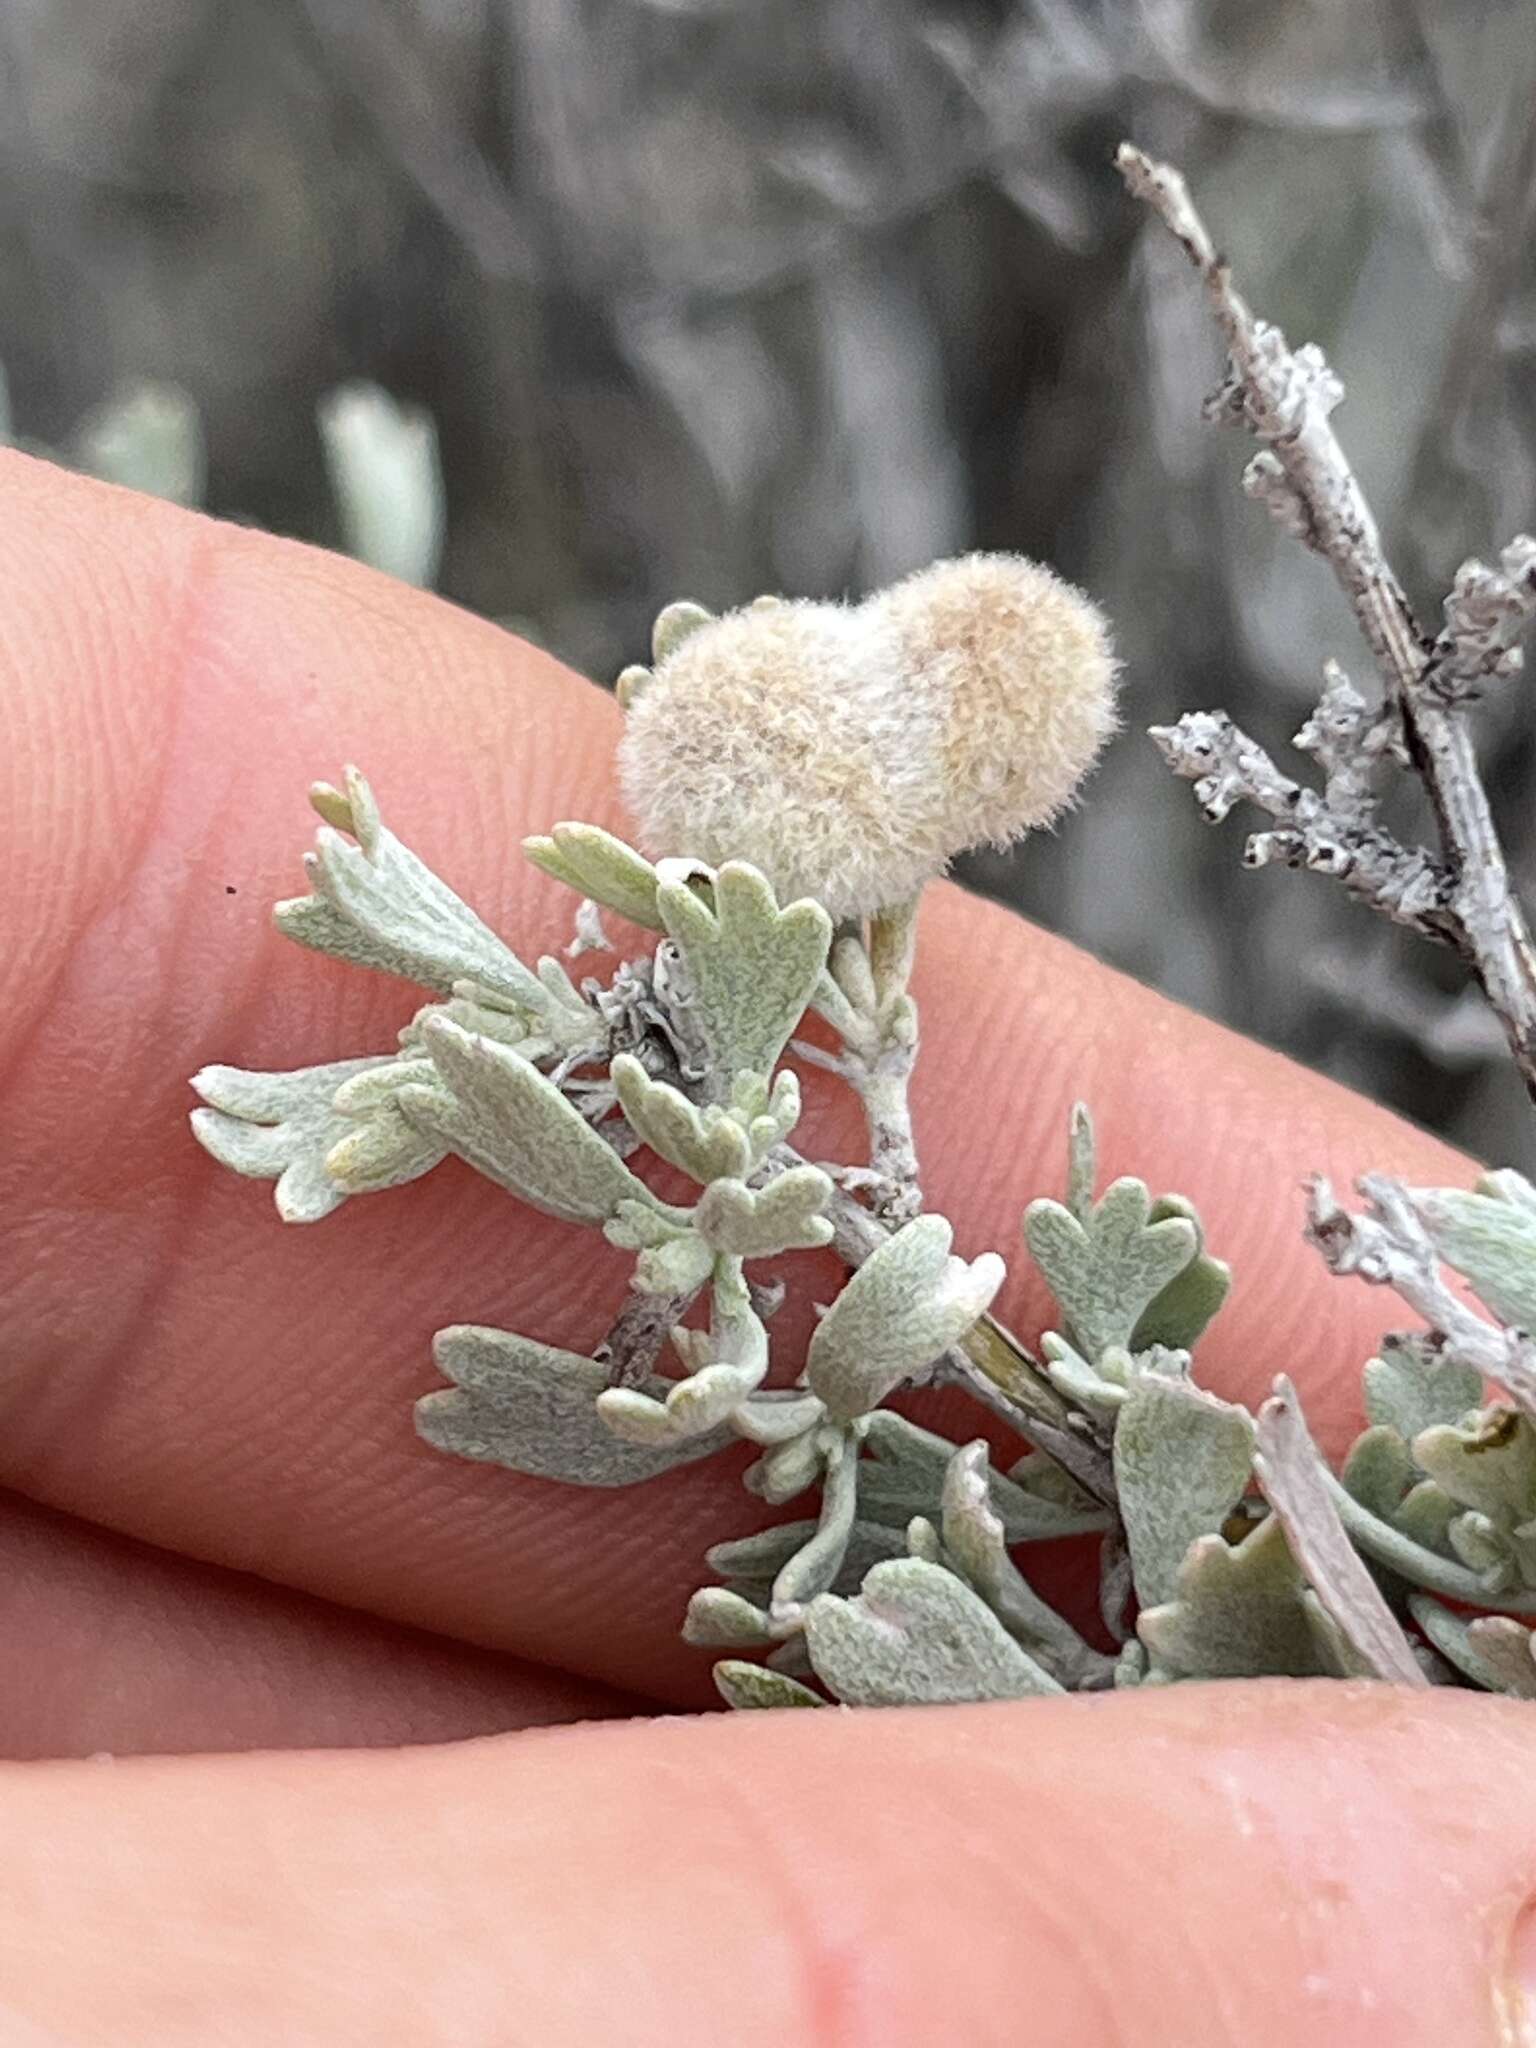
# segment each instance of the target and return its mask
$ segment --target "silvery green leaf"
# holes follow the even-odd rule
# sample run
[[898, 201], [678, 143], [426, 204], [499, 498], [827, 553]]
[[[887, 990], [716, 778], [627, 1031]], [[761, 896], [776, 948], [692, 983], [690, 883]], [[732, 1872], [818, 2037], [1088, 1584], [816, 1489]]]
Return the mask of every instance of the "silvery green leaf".
[[680, 1218], [684, 1212], [671, 1211], [664, 1213], [648, 1200], [627, 1199], [619, 1203], [603, 1228], [604, 1237], [617, 1248], [635, 1252], [654, 1250], [691, 1233], [689, 1224]]
[[549, 834], [525, 838], [522, 851], [533, 865], [634, 925], [660, 931], [663, 927], [657, 904], [657, 874], [653, 865], [621, 840], [596, 825], [564, 821], [553, 826]]
[[537, 1062], [549, 1057], [560, 1048], [530, 1022], [529, 1013], [471, 981], [455, 982], [455, 995], [446, 1002], [423, 1005], [400, 1035], [402, 1047], [408, 1050], [419, 1048], [422, 1030], [433, 1017], [445, 1016], [471, 1034], [488, 1037], [517, 1050], [520, 1056]]
[[787, 1395], [776, 1391], [768, 1394], [760, 1393], [747, 1402], [732, 1420], [739, 1436], [766, 1448], [796, 1439], [825, 1419], [824, 1405], [813, 1395]]
[[1389, 1519], [1392, 1526], [1415, 1545], [1445, 1557], [1451, 1556], [1449, 1526], [1456, 1516], [1456, 1505], [1434, 1481], [1422, 1480], [1410, 1489]]
[[1154, 1608], [1175, 1597], [1180, 1568], [1195, 1538], [1220, 1532], [1250, 1482], [1254, 1425], [1245, 1410], [1216, 1398], [1186, 1381], [1147, 1374], [1136, 1380], [1118, 1414], [1113, 1445], [1113, 1462], [1121, 1513], [1129, 1542], [1135, 1590], [1142, 1608]]
[[634, 1284], [643, 1292], [664, 1295], [693, 1294], [708, 1281], [715, 1267], [715, 1255], [711, 1247], [696, 1232], [689, 1230], [672, 1235], [641, 1251], [636, 1261]]
[[759, 1710], [781, 1708], [821, 1707], [827, 1704], [818, 1694], [793, 1678], [753, 1663], [724, 1659], [713, 1667], [713, 1678], [718, 1690], [729, 1707], [740, 1710]]
[[731, 1091], [731, 1108], [736, 1118], [746, 1126], [752, 1149], [752, 1162], [759, 1163], [777, 1145], [789, 1137], [799, 1120], [801, 1109], [800, 1082], [792, 1069], [784, 1068], [775, 1075], [770, 1087], [759, 1074], [742, 1072], [737, 1075]]
[[772, 1505], [781, 1505], [803, 1493], [818, 1480], [823, 1466], [825, 1432], [818, 1426], [798, 1436], [772, 1446], [743, 1474], [743, 1486]]
[[1385, 1521], [1392, 1521], [1420, 1477], [1407, 1444], [1395, 1428], [1379, 1424], [1365, 1431], [1353, 1444], [1341, 1474], [1344, 1486], [1359, 1503]]
[[[864, 1515], [903, 1530], [914, 1514], [937, 1511], [955, 1445], [950, 1440], [925, 1430], [889, 1409], [877, 1409], [863, 1419], [864, 1458], [860, 1476], [860, 1506]], [[1009, 1544], [1096, 1532], [1105, 1527], [1105, 1510], [1068, 1480], [1061, 1491], [1034, 1486], [1047, 1462], [1038, 1451], [1016, 1465], [1009, 1476], [989, 1472], [989, 1498]], [[1026, 1467], [1032, 1484], [1020, 1484], [1017, 1474]]]
[[658, 665], [667, 659], [696, 631], [713, 622], [714, 615], [695, 602], [680, 600], [667, 604], [657, 616], [652, 629], [652, 659]]
[[614, 684], [614, 695], [621, 709], [627, 711], [641, 692], [653, 679], [653, 669], [641, 664], [630, 664], [621, 671]]
[[1505, 1322], [1523, 1329], [1536, 1328], [1536, 1215], [1522, 1203], [1494, 1195], [1451, 1189], [1408, 1189], [1410, 1201], [1432, 1237], [1443, 1260], [1464, 1275], [1483, 1302]]
[[448, 994], [459, 979], [471, 979], [542, 1016], [548, 999], [536, 977], [439, 878], [382, 826], [372, 793], [362, 775], [349, 767], [342, 792], [320, 783], [310, 791], [313, 806], [327, 822], [317, 835], [316, 850], [304, 859], [315, 894], [277, 904], [273, 917], [279, 929], [302, 944]]
[[597, 1398], [598, 1415], [616, 1435], [637, 1443], [660, 1444], [710, 1433], [725, 1425], [761, 1383], [768, 1366], [768, 1347], [761, 1323], [749, 1312], [741, 1318], [716, 1320], [709, 1333], [679, 1332], [674, 1335], [695, 1341], [679, 1347], [688, 1358], [709, 1358], [712, 1362], [699, 1364], [686, 1378], [646, 1391], [630, 1388], [610, 1387]]
[[1482, 1375], [1412, 1336], [1401, 1336], [1385, 1341], [1380, 1356], [1370, 1359], [1363, 1369], [1363, 1391], [1367, 1415], [1372, 1423], [1389, 1426], [1411, 1444], [1425, 1429], [1440, 1424], [1453, 1425], [1482, 1404]]
[[1536, 1516], [1536, 1428], [1514, 1410], [1498, 1406], [1479, 1412], [1470, 1428], [1439, 1424], [1420, 1432], [1412, 1444], [1416, 1463], [1454, 1502], [1488, 1516], [1494, 1524], [1508, 1530]]
[[332, 1148], [354, 1129], [353, 1121], [334, 1107], [338, 1089], [357, 1076], [396, 1065], [387, 1054], [278, 1073], [254, 1073], [219, 1064], [205, 1067], [192, 1077], [192, 1085], [207, 1106], [191, 1112], [191, 1128], [199, 1143], [220, 1163], [243, 1176], [276, 1180], [275, 1198], [279, 1215], [287, 1222], [314, 1222], [334, 1211], [349, 1191], [331, 1178], [324, 1163]]
[[1412, 1594], [1408, 1603], [1411, 1614], [1432, 1645], [1472, 1682], [1486, 1690], [1529, 1700], [1536, 1699], [1536, 1662], [1531, 1631], [1507, 1616], [1487, 1616], [1471, 1622], [1452, 1612], [1427, 1594]]
[[1354, 1548], [1340, 1518], [1328, 1476], [1312, 1440], [1293, 1386], [1282, 1377], [1256, 1417], [1255, 1475], [1318, 1602], [1366, 1673], [1389, 1682], [1422, 1688], [1428, 1682], [1381, 1591]]
[[833, 1420], [850, 1420], [878, 1406], [899, 1384], [937, 1358], [967, 1332], [988, 1307], [1006, 1275], [1002, 1259], [986, 1253], [970, 1263], [951, 1255], [952, 1230], [945, 1218], [927, 1214], [908, 1223], [883, 1242], [847, 1282], [813, 1333], [807, 1357], [806, 1382], [823, 1400]]
[[776, 1576], [771, 1590], [770, 1612], [777, 1630], [799, 1621], [807, 1604], [833, 1588], [843, 1567], [856, 1515], [859, 1467], [857, 1445], [847, 1433], [827, 1441], [821, 1507], [814, 1533], [802, 1548], [787, 1560]]
[[[1506, 1550], [1495, 1542], [1488, 1547], [1493, 1567], [1487, 1570], [1459, 1561], [1468, 1522], [1479, 1522], [1496, 1536], [1486, 1517], [1454, 1514], [1454, 1506], [1433, 1482], [1424, 1482], [1408, 1496], [1391, 1524], [1380, 1520], [1351, 1495], [1337, 1479], [1325, 1476], [1341, 1519], [1354, 1546], [1410, 1584], [1467, 1605], [1486, 1605], [1494, 1595], [1511, 1612], [1536, 1614], [1536, 1594], [1512, 1590], [1514, 1571]], [[1419, 1537], [1421, 1527], [1430, 1539], [1442, 1536], [1455, 1555], [1447, 1556]]]
[[1234, 1547], [1215, 1534], [1197, 1538], [1180, 1568], [1175, 1599], [1140, 1613], [1136, 1630], [1151, 1657], [1154, 1674], [1169, 1678], [1222, 1678], [1336, 1675], [1303, 1602], [1303, 1582], [1278, 1521], [1271, 1515]]
[[956, 1451], [949, 1462], [942, 1498], [942, 1540], [947, 1559], [991, 1609], [1012, 1638], [1067, 1688], [1077, 1689], [1107, 1680], [1113, 1661], [1091, 1648], [1072, 1626], [1034, 1592], [1008, 1554], [1003, 1525], [991, 1503], [988, 1445], [979, 1439]]
[[330, 1178], [348, 1194], [376, 1192], [407, 1182], [434, 1168], [445, 1157], [447, 1148], [419, 1131], [399, 1111], [398, 1094], [401, 1087], [432, 1078], [433, 1070], [429, 1061], [402, 1058], [353, 1077], [338, 1089], [333, 1107], [352, 1125], [325, 1156], [325, 1169]]
[[1476, 1192], [1513, 1203], [1536, 1217], [1536, 1188], [1527, 1177], [1512, 1169], [1497, 1169], [1481, 1175], [1476, 1184]]
[[[72, 430], [68, 447], [68, 463], [86, 474], [191, 508], [204, 503], [207, 462], [202, 422], [196, 400], [178, 383], [138, 378], [114, 388], [101, 403], [91, 408]], [[27, 443], [29, 453], [42, 453], [35, 445]]]
[[1111, 1184], [1083, 1223], [1061, 1204], [1042, 1198], [1029, 1205], [1023, 1226], [1028, 1247], [1063, 1312], [1071, 1339], [1091, 1364], [1109, 1346], [1129, 1346], [1140, 1321], [1163, 1290], [1196, 1256], [1196, 1230], [1183, 1215], [1152, 1221], [1152, 1203], [1144, 1182], [1124, 1177]]
[[1225, 1302], [1231, 1287], [1231, 1266], [1205, 1252], [1202, 1226], [1193, 1204], [1180, 1195], [1164, 1195], [1153, 1204], [1150, 1221], [1155, 1224], [1173, 1217], [1187, 1220], [1195, 1232], [1195, 1254], [1152, 1301], [1139, 1320], [1128, 1346], [1134, 1353], [1157, 1347], [1187, 1351], [1197, 1340]]
[[653, 1079], [635, 1056], [620, 1053], [611, 1061], [610, 1074], [622, 1110], [641, 1141], [656, 1154], [704, 1186], [719, 1178], [741, 1178], [752, 1165], [752, 1148], [744, 1125], [716, 1104], [701, 1110], [672, 1085]]
[[949, 1570], [913, 1557], [877, 1564], [867, 1575], [862, 1593], [849, 1600], [825, 1593], [807, 1609], [805, 1639], [817, 1675], [845, 1704], [873, 1706], [1011, 1699], [1057, 1693], [1063, 1689], [1014, 1642], [982, 1600]]
[[1500, 1594], [1514, 1582], [1515, 1568], [1506, 1536], [1493, 1519], [1478, 1511], [1466, 1510], [1454, 1517], [1447, 1527], [1448, 1544], [1455, 1555], [1476, 1577], [1485, 1599]]
[[938, 1565], [947, 1565], [943, 1541], [937, 1528], [927, 1517], [919, 1515], [912, 1518], [906, 1530], [906, 1552], [912, 1557]]
[[[1081, 1407], [1105, 1414], [1115, 1413], [1126, 1399], [1127, 1386], [1123, 1381], [1104, 1377], [1059, 1332], [1047, 1331], [1041, 1339], [1041, 1352], [1047, 1375], [1058, 1392]], [[1113, 1357], [1115, 1346], [1105, 1355]]]
[[[784, 1565], [804, 1547], [818, 1529], [815, 1521], [805, 1520], [775, 1525], [752, 1536], [716, 1544], [705, 1554], [710, 1568], [747, 1598], [760, 1597], [765, 1606], [774, 1580]], [[866, 1519], [856, 1518], [850, 1530], [843, 1559], [828, 1591], [855, 1593], [871, 1565], [907, 1553], [900, 1531]]]
[[1115, 1665], [1114, 1685], [1117, 1690], [1134, 1688], [1149, 1681], [1149, 1661], [1145, 1645], [1135, 1636], [1122, 1645]]
[[671, 875], [672, 863], [664, 863], [657, 901], [666, 928], [681, 956], [714, 1072], [730, 1082], [742, 1071], [763, 1077], [771, 1075], [816, 986], [826, 958], [832, 927], [825, 909], [806, 898], [781, 910], [765, 877], [745, 863], [730, 862], [715, 874], [711, 908], [686, 881]]
[[1492, 1615], [1475, 1618], [1467, 1625], [1467, 1638], [1470, 1649], [1493, 1676], [1498, 1690], [1524, 1699], [1536, 1699], [1536, 1651], [1531, 1630], [1508, 1616]]
[[757, 1189], [738, 1179], [716, 1179], [705, 1189], [694, 1212], [695, 1229], [714, 1250], [745, 1259], [772, 1256], [787, 1250], [819, 1247], [831, 1241], [833, 1226], [822, 1212], [833, 1190], [829, 1176], [816, 1166], [802, 1165], [788, 1169]]
[[[618, 1487], [637, 1483], [708, 1455], [729, 1440], [726, 1432], [643, 1447], [618, 1440], [599, 1420], [596, 1403], [607, 1384], [606, 1369], [587, 1357], [565, 1352], [509, 1332], [477, 1326], [452, 1326], [438, 1333], [433, 1345], [435, 1362], [454, 1387], [425, 1396], [416, 1403], [417, 1432], [436, 1447], [472, 1459], [496, 1463], [530, 1476], [595, 1487]], [[664, 1393], [670, 1383], [652, 1378], [642, 1391]]]
[[766, 1612], [739, 1594], [724, 1587], [710, 1586], [698, 1590], [690, 1597], [682, 1631], [683, 1639], [692, 1646], [741, 1649], [767, 1647], [774, 1639]]
[[613, 1217], [625, 1201], [658, 1207], [650, 1193], [554, 1083], [511, 1050], [492, 1041], [472, 1037], [441, 1016], [425, 1025], [421, 1039], [442, 1079], [443, 1086], [408, 1085], [399, 1092], [400, 1109], [416, 1127], [436, 1137], [481, 1172], [543, 1211], [566, 1220], [600, 1223]]

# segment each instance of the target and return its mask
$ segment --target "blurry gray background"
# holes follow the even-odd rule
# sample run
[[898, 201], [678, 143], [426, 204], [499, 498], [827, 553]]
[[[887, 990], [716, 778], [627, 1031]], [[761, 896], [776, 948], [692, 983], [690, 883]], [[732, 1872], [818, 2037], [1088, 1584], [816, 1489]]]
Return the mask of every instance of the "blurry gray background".
[[[1277, 751], [1303, 719], [1326, 653], [1367, 674], [1346, 608], [1325, 573], [1238, 493], [1247, 447], [1199, 422], [1218, 356], [1192, 279], [1123, 195], [1108, 158], [1123, 134], [1179, 161], [1259, 310], [1327, 349], [1350, 391], [1338, 420], [1413, 596], [1432, 608], [1457, 562], [1536, 522], [1535, 0], [527, 0], [0, 0], [0, 348], [14, 438], [274, 529], [355, 549], [533, 636], [599, 678], [642, 656], [653, 612], [683, 594], [719, 608], [763, 591], [854, 594], [950, 551], [1013, 547], [1050, 560], [1109, 606], [1127, 664], [1129, 723], [1082, 810], [1053, 839], [972, 863], [967, 878], [1145, 979], [1383, 1097], [1477, 1149], [1536, 1165], [1529, 1115], [1453, 962], [1386, 930], [1314, 877], [1240, 871], [1241, 822], [1207, 829], [1137, 729], [1190, 707], [1222, 704]], [[1520, 875], [1536, 885], [1532, 697], [1517, 686], [1482, 714], [1491, 781]]]

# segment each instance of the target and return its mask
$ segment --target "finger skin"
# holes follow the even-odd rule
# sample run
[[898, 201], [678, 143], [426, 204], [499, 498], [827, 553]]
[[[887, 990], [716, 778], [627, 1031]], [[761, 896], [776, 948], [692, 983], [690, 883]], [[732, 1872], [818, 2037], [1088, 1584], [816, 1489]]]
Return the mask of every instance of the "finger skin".
[[1504, 1981], [1514, 1923], [1536, 1877], [1536, 1742], [1522, 1706], [1469, 1696], [1432, 1699], [1380, 1687], [1270, 1683], [957, 1710], [740, 1716], [552, 1731], [434, 1751], [0, 1771], [0, 2004], [15, 2038], [105, 2048], [153, 2040], [159, 2048], [374, 2048], [561, 2048], [600, 2040], [608, 2048], [890, 2048], [893, 2042], [974, 2048], [1231, 2048], [1514, 2048], [1514, 2009]]
[[[349, 758], [367, 768], [400, 835], [530, 956], [569, 932], [570, 899], [517, 858], [522, 833], [568, 815], [622, 827], [608, 768], [619, 715], [611, 700], [493, 627], [336, 557], [216, 524], [10, 456], [0, 462], [5, 746], [0, 752], [5, 1001], [0, 1007], [0, 1303], [8, 1362], [0, 1404], [0, 1482], [100, 1523], [346, 1603], [676, 1700], [704, 1698], [700, 1660], [671, 1641], [706, 1545], [757, 1521], [735, 1483], [745, 1452], [631, 1492], [590, 1496], [441, 1458], [412, 1438], [409, 1404], [432, 1385], [430, 1334], [447, 1321], [492, 1322], [578, 1349], [596, 1344], [621, 1300], [627, 1262], [589, 1234], [527, 1214], [451, 1162], [423, 1183], [351, 1204], [316, 1229], [282, 1229], [265, 1188], [222, 1173], [188, 1137], [186, 1076], [207, 1061], [282, 1067], [388, 1048], [418, 999], [401, 985], [306, 954], [272, 933], [267, 905], [303, 885], [296, 860], [312, 829], [301, 792]], [[1203, 1356], [1205, 1377], [1250, 1401], [1283, 1369], [1302, 1384], [1317, 1433], [1336, 1450], [1355, 1421], [1357, 1368], [1397, 1310], [1381, 1296], [1330, 1280], [1299, 1240], [1301, 1176], [1319, 1166], [1344, 1183], [1366, 1166], [1432, 1181], [1465, 1177], [1465, 1161], [1377, 1109], [1155, 996], [997, 908], [939, 887], [927, 899], [917, 980], [925, 1043], [915, 1101], [931, 1206], [952, 1216], [961, 1249], [1003, 1248], [1013, 1266], [1002, 1311], [1029, 1335], [1049, 1313], [1016, 1238], [1025, 1202], [1061, 1182], [1066, 1109], [1079, 1094], [1096, 1108], [1107, 1175], [1131, 1169], [1196, 1199], [1239, 1282]], [[818, 1080], [804, 1134], [813, 1155], [859, 1157], [852, 1107]], [[803, 1292], [774, 1328], [791, 1371], [809, 1308]], [[826, 1300], [838, 1271], [824, 1254], [801, 1265]], [[937, 1410], [968, 1433], [974, 1409]]]
[[643, 1711], [641, 1701], [560, 1672], [373, 1618], [239, 1574], [186, 1560], [0, 1493], [0, 1680], [0, 1757], [15, 1759], [419, 1744]]

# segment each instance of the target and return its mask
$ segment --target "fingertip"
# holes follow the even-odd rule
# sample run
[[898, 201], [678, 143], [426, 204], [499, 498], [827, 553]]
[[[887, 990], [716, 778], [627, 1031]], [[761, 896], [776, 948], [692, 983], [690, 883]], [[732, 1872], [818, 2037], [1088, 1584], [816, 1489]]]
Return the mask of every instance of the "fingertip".
[[[890, 2043], [1030, 2041], [1033, 2048], [1221, 2048], [1251, 2038], [1271, 2048], [1432, 2048], [1515, 2039], [1536, 1804], [1529, 1712], [1515, 1703], [1328, 1683], [1277, 1682], [960, 1709], [747, 1715], [566, 1730], [407, 1755], [269, 1758], [0, 1772], [9, 1880], [0, 1901], [7, 2010], [70, 2039], [200, 2040], [238, 2014], [237, 2040], [393, 2041], [406, 2048], [501, 2034], [514, 2012], [520, 2039], [662, 2048], [727, 2039], [740, 2048], [889, 2048]], [[168, 1983], [182, 2033], [165, 2032]]]

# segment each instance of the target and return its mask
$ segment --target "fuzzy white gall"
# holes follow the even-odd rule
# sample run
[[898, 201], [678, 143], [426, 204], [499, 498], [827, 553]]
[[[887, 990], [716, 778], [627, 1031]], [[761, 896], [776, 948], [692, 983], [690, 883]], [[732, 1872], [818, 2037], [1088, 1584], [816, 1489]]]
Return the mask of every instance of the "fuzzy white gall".
[[1103, 617], [1087, 599], [1048, 569], [1017, 556], [978, 554], [933, 565], [858, 605], [768, 600], [663, 636], [654, 672], [629, 671], [628, 718], [618, 757], [625, 796], [651, 854], [752, 862], [770, 878], [782, 901], [812, 895], [837, 918], [862, 917], [908, 899], [967, 846], [1006, 843], [1061, 813], [1114, 726], [1115, 666]]

